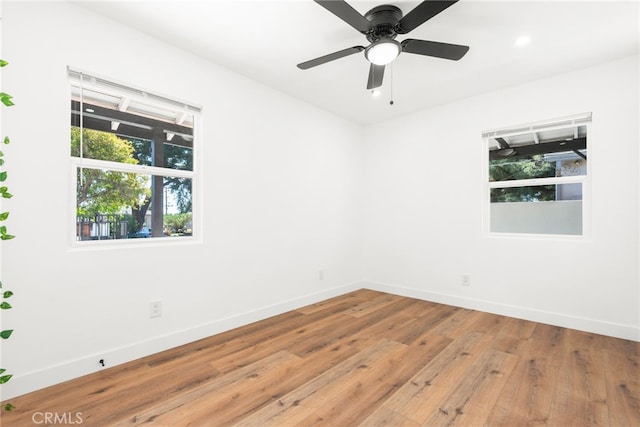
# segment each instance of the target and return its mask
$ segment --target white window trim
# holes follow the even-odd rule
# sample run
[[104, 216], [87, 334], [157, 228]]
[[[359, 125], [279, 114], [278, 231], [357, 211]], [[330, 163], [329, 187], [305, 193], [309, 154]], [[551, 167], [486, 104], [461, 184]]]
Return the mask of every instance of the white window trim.
[[[126, 95], [128, 97], [139, 101], [150, 106], [161, 107], [168, 104], [179, 110], [183, 111], [190, 114], [199, 115], [202, 109], [200, 105], [184, 101], [173, 97], [158, 93], [157, 91], [151, 91], [141, 88], [93, 73], [82, 70], [74, 67], [68, 66], [67, 68], [70, 85], [79, 87], [81, 83], [83, 87], [90, 90], [112, 94]], [[108, 87], [113, 87], [112, 91], [107, 90]], [[97, 82], [103, 83], [98, 86]]]
[[71, 156], [72, 163], [81, 168], [100, 169], [118, 172], [156, 175], [157, 176], [170, 177], [189, 178], [194, 179], [195, 172], [176, 169], [171, 169], [146, 165], [139, 165], [120, 163], [94, 159], [75, 157]]
[[[591, 183], [594, 166], [593, 155], [589, 156], [586, 175], [542, 178], [493, 182], [489, 181], [489, 151], [490, 139], [527, 133], [529, 131], [559, 129], [574, 126], [575, 122], [587, 127], [588, 147], [588, 153], [593, 153], [594, 143], [594, 135], [592, 129], [592, 113], [584, 113], [546, 121], [542, 121], [483, 132], [482, 155], [482, 233], [485, 238], [500, 239], [554, 240], [565, 241], [590, 241], [592, 237], [592, 224], [591, 220], [592, 202], [592, 187]], [[583, 187], [582, 210], [582, 235], [549, 234], [537, 233], [519, 233], [491, 232], [490, 227], [491, 222], [490, 213], [490, 190], [494, 188], [505, 188], [535, 185], [569, 184], [570, 183], [581, 183]]]
[[[203, 193], [201, 186], [202, 178], [201, 162], [203, 146], [202, 141], [201, 116], [202, 107], [196, 104], [184, 102], [175, 98], [136, 88], [130, 85], [126, 84], [85, 72], [69, 66], [68, 73], [70, 86], [78, 86], [81, 76], [96, 79], [129, 90], [133, 93], [139, 95], [148, 105], [155, 106], [153, 99], [169, 102], [176, 106], [181, 106], [184, 112], [193, 115], [193, 137], [194, 141], [193, 160], [193, 170], [189, 171], [142, 165], [136, 165], [70, 156], [69, 202], [69, 224], [68, 235], [70, 239], [70, 250], [75, 251], [113, 249], [119, 249], [146, 246], [171, 246], [187, 244], [203, 244], [203, 223], [202, 219]], [[192, 182], [192, 225], [194, 232], [192, 236], [157, 237], [142, 239], [118, 239], [78, 241], [76, 237], [76, 213], [77, 171], [78, 167], [145, 174], [160, 176], [190, 178]]]

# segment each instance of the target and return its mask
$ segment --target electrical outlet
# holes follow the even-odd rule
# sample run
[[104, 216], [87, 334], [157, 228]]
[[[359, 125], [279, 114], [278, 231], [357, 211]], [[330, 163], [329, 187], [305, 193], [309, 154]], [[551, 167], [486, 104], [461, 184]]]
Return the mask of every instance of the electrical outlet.
[[470, 286], [470, 275], [464, 274], [466, 275], [462, 275], [461, 280], [462, 287], [463, 286]]
[[162, 301], [158, 300], [156, 301], [152, 301], [150, 304], [150, 318], [160, 317], [162, 314]]

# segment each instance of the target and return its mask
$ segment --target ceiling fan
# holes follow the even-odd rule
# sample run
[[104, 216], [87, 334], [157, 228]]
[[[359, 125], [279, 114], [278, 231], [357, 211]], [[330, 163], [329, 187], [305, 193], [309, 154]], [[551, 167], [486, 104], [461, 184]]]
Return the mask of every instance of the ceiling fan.
[[425, 0], [404, 16], [402, 12], [398, 7], [391, 5], [382, 5], [369, 10], [364, 16], [343, 0], [313, 0], [364, 35], [370, 43], [368, 47], [360, 46], [355, 46], [332, 53], [298, 64], [298, 68], [305, 70], [319, 65], [363, 51], [370, 64], [367, 89], [374, 89], [382, 85], [385, 66], [390, 63], [402, 52], [410, 53], [452, 60], [460, 60], [469, 50], [468, 46], [415, 39], [406, 39], [401, 42], [395, 40], [397, 36], [408, 33], [454, 4], [458, 1]]

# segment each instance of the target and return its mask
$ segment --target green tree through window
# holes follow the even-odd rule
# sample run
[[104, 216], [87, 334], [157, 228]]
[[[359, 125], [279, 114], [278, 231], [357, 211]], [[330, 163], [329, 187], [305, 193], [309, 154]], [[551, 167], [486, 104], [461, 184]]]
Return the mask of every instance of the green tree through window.
[[[147, 176], [133, 173], [126, 173], [85, 168], [78, 169], [77, 190], [77, 215], [113, 214], [121, 213], [127, 206], [138, 206], [151, 196]], [[133, 157], [134, 148], [132, 143], [113, 134], [84, 128], [82, 135], [83, 144], [82, 157], [96, 159], [113, 161], [128, 164], [137, 164], [138, 160]], [[80, 157], [80, 129], [76, 127], [71, 127], [71, 156]]]
[[[504, 159], [491, 160], [489, 166], [489, 181], [523, 180], [528, 179], [554, 177], [556, 172], [556, 167], [554, 162], [545, 161], [543, 155], [535, 155], [526, 157], [511, 157]], [[556, 197], [556, 189], [555, 185], [547, 185], [545, 186], [529, 186], [502, 188], [495, 188], [490, 191], [491, 202], [510, 202], [553, 201]]]

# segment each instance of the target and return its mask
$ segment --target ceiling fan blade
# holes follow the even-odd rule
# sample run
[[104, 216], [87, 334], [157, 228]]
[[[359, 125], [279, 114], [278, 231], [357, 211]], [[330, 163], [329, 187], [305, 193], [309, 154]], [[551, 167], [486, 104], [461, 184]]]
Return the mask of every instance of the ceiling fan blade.
[[370, 69], [368, 78], [367, 89], [369, 90], [377, 88], [382, 86], [383, 79], [384, 75], [385, 65], [380, 65], [370, 64]]
[[457, 2], [458, 0], [447, 1], [435, 0], [425, 0], [413, 9], [396, 24], [396, 32], [399, 34], [405, 34], [411, 31]]
[[304, 70], [341, 58], [353, 54], [360, 52], [365, 49], [363, 46], [355, 46], [349, 48], [319, 57], [299, 64], [298, 63], [297, 67]]
[[429, 56], [452, 60], [459, 60], [468, 52], [469, 48], [468, 46], [445, 43], [414, 39], [407, 39], [401, 42], [402, 50], [404, 52]]
[[367, 19], [346, 2], [341, 0], [313, 0], [317, 3], [354, 28], [361, 33], [365, 33], [369, 31], [371, 24]]

